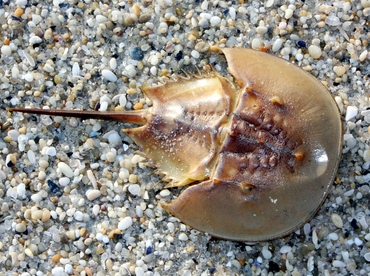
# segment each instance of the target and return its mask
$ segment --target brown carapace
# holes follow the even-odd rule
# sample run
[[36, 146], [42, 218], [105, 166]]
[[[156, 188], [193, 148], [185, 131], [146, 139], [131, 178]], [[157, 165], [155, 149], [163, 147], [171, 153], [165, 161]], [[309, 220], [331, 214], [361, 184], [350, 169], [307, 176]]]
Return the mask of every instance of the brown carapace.
[[195, 77], [182, 78], [156, 86], [145, 86], [141, 88], [154, 104], [148, 109], [137, 111], [111, 112], [8, 108], [9, 111], [123, 121], [143, 126], [122, 130], [139, 145], [141, 150], [158, 168], [164, 175], [170, 187], [189, 186], [172, 203], [162, 203], [165, 209], [185, 223], [194, 228], [220, 238], [243, 241], [256, 241], [269, 240], [286, 235], [298, 229], [313, 216], [326, 198], [337, 171], [340, 158], [342, 132], [340, 115], [336, 104], [331, 95], [323, 85], [308, 73], [282, 59], [255, 50], [226, 48], [221, 50], [226, 57], [229, 70], [236, 82], [232, 82], [215, 72]]

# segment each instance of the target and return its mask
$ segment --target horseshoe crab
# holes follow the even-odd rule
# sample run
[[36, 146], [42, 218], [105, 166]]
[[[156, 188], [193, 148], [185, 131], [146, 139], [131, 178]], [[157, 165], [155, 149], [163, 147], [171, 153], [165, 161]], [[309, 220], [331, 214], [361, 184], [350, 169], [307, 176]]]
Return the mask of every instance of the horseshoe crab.
[[162, 203], [165, 209], [186, 224], [210, 235], [230, 240], [249, 241], [269, 240], [286, 235], [298, 229], [313, 216], [326, 198], [337, 171], [340, 157], [342, 132], [340, 115], [336, 104], [328, 90], [310, 74], [284, 60], [265, 53], [247, 49], [236, 49], [226, 48], [221, 50], [226, 57], [228, 68], [235, 81], [231, 81], [214, 72], [198, 76], [190, 76], [156, 86], [145, 86], [140, 89], [153, 101], [153, 106], [148, 109], [136, 111], [112, 112], [8, 108], [8, 111], [123, 121], [143, 126], [122, 130], [139, 145], [141, 150], [159, 169], [164, 175], [169, 187], [189, 186], [172, 203]]

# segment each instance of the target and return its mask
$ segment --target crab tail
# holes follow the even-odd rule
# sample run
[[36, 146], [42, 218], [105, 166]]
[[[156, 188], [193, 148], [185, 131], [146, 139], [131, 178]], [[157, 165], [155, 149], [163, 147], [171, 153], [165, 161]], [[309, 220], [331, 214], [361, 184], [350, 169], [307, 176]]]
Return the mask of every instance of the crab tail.
[[55, 116], [74, 117], [84, 119], [93, 119], [106, 120], [119, 121], [141, 125], [145, 125], [147, 121], [146, 116], [148, 112], [144, 109], [145, 110], [125, 111], [106, 111], [102, 112], [98, 111], [66, 110], [43, 109], [29, 108], [6, 108], [7, 111], [14, 112], [18, 112], [35, 114]]

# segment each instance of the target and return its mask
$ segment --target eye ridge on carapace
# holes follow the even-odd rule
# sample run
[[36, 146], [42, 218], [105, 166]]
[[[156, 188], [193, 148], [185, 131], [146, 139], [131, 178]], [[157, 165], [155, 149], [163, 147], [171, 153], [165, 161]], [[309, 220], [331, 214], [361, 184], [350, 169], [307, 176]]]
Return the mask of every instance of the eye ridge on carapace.
[[223, 48], [218, 50], [225, 55], [232, 81], [213, 71], [197, 75], [190, 74], [155, 86], [144, 85], [141, 90], [154, 103], [149, 109], [135, 111], [110, 112], [11, 108], [7, 110], [29, 113], [122, 121], [140, 126], [122, 130], [138, 145], [140, 149], [164, 176], [163, 180], [169, 182], [167, 187], [187, 186], [173, 202], [160, 204], [170, 213], [189, 226], [216, 237], [232, 240], [247, 241], [262, 241], [284, 236], [298, 229], [314, 215], [325, 200], [334, 179], [340, 160], [342, 128], [339, 110], [330, 92], [310, 74], [282, 59], [265, 53], [247, 49]]

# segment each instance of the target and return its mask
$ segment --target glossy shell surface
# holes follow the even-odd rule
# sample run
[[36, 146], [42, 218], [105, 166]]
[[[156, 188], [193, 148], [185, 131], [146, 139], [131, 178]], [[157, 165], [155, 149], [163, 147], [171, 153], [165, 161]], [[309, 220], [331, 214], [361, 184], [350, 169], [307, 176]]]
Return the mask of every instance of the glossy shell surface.
[[[214, 72], [196, 77], [182, 78], [156, 86], [145, 86], [141, 89], [153, 102], [152, 108], [132, 113], [128, 112], [106, 115], [96, 112], [73, 114], [63, 111], [54, 114], [87, 118], [93, 115], [97, 118], [130, 121], [144, 126], [122, 130], [139, 145], [140, 149], [163, 174], [170, 187], [188, 186], [172, 203], [161, 203], [166, 210], [190, 226], [213, 236], [231, 240], [250, 241], [259, 241], [272, 239], [286, 235], [298, 229], [314, 215], [325, 199], [335, 177], [340, 158], [342, 132], [340, 115], [336, 104], [328, 90], [312, 76], [289, 62], [265, 53], [246, 49], [221, 49], [226, 57], [228, 68], [235, 81], [231, 81]], [[20, 109], [9, 109], [13, 111], [26, 111]], [[28, 110], [31, 114], [35, 109]]]

